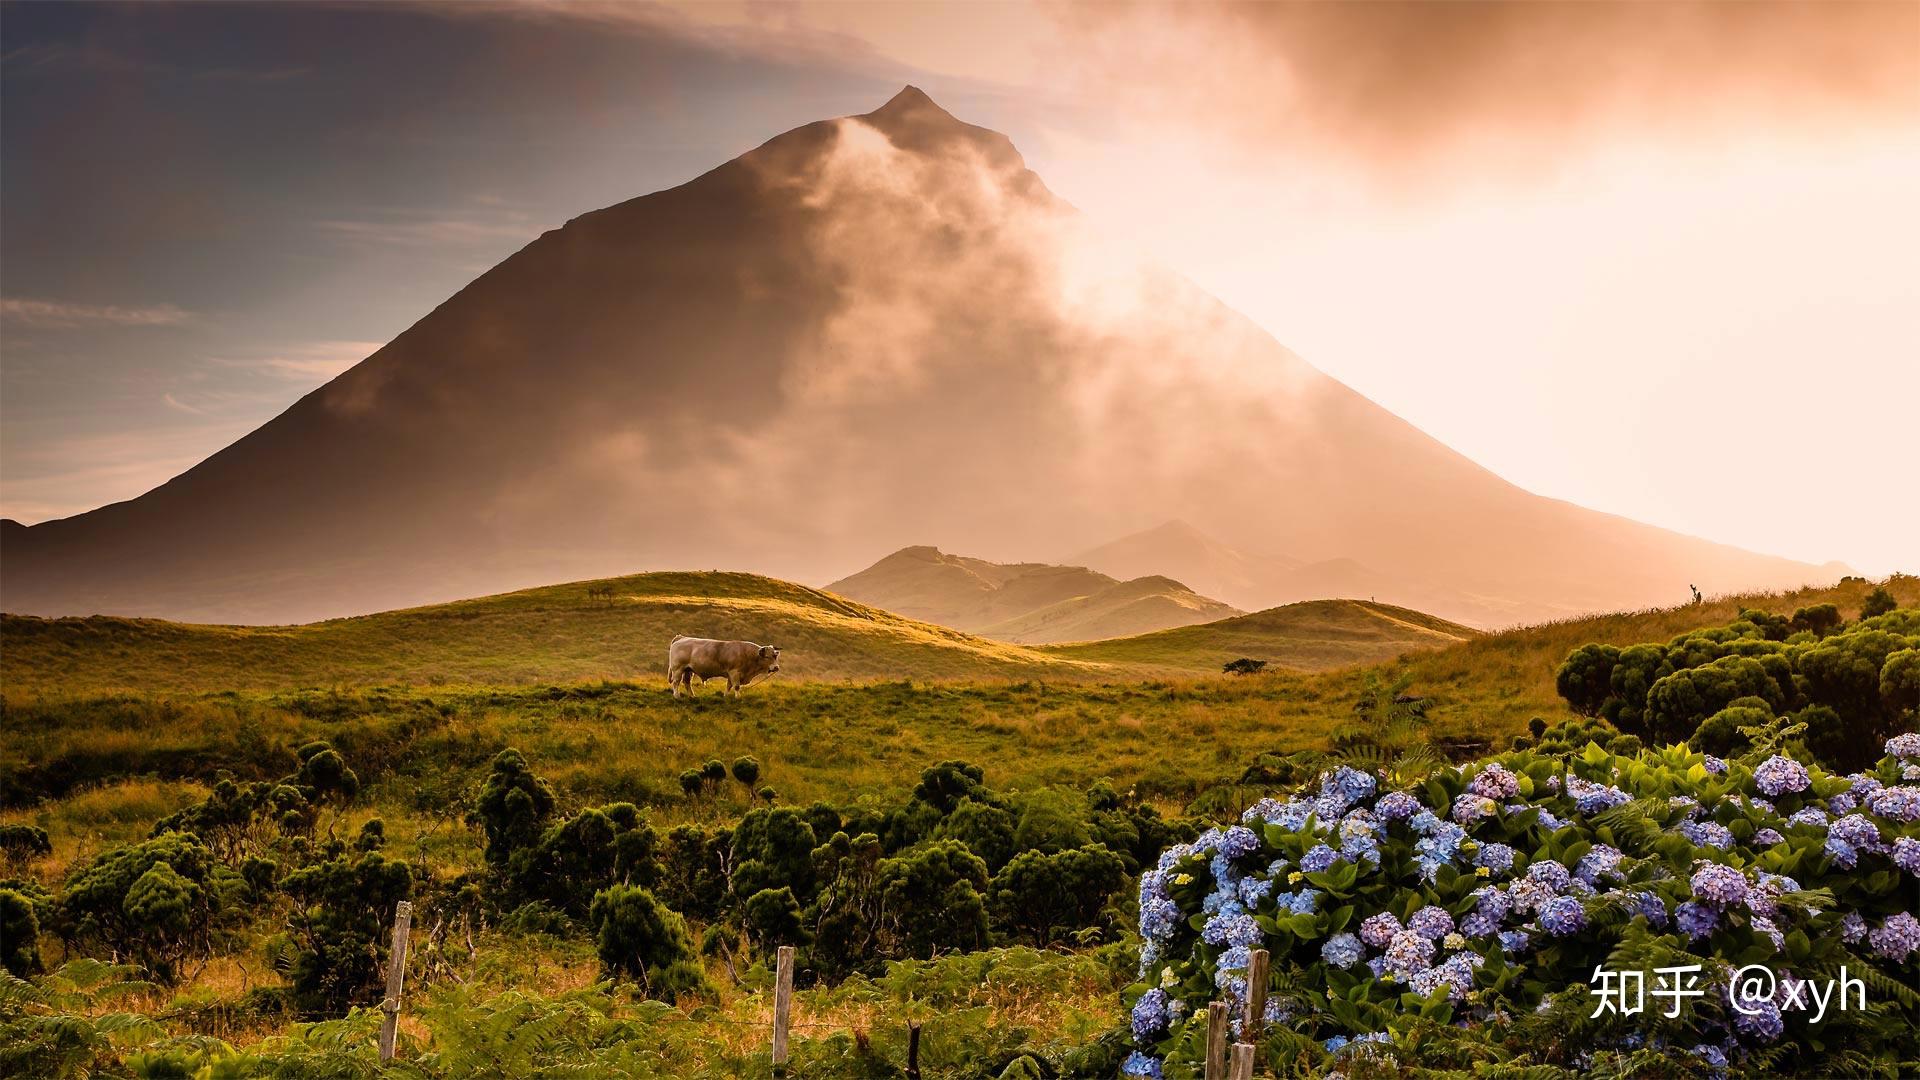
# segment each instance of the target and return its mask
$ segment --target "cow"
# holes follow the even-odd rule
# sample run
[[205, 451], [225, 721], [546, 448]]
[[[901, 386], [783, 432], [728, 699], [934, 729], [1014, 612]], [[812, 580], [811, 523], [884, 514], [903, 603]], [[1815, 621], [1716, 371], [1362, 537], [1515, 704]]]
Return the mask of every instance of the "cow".
[[756, 679], [779, 671], [780, 648], [764, 646], [748, 641], [707, 639], [677, 635], [669, 645], [667, 673], [674, 697], [679, 697], [683, 688], [690, 697], [693, 693], [693, 679], [726, 678], [728, 693], [737, 694], [741, 688]]

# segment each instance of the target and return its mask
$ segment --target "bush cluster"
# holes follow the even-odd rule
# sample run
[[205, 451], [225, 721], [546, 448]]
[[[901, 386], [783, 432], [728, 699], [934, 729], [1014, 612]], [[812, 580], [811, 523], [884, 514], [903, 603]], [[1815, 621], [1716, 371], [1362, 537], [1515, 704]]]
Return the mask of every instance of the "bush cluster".
[[1920, 610], [1893, 608], [1890, 597], [1868, 602], [1859, 621], [1846, 626], [1832, 604], [1803, 608], [1790, 617], [1748, 609], [1727, 626], [1692, 631], [1665, 642], [1618, 646], [1594, 643], [1572, 651], [1556, 674], [1557, 689], [1574, 712], [1606, 719], [1620, 731], [1659, 746], [1690, 739], [1699, 748], [1734, 754], [1749, 745], [1748, 730], [1780, 717], [1802, 728], [1805, 749], [1823, 763], [1843, 769], [1861, 768], [1878, 756], [1878, 747], [1920, 710]]

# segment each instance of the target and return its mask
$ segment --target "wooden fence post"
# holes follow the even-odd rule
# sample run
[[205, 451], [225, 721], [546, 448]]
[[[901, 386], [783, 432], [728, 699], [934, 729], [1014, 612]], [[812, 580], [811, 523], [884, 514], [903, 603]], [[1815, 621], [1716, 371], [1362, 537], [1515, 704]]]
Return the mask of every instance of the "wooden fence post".
[[921, 1031], [921, 1022], [912, 1020], [909, 1024], [909, 1035], [906, 1074], [907, 1080], [922, 1080], [922, 1076], [919, 1066], [918, 1059]]
[[784, 945], [777, 949], [777, 972], [774, 1002], [772, 1061], [775, 1076], [783, 1076], [788, 1056], [789, 1020], [792, 990], [794, 946]]
[[397, 902], [387, 977], [386, 996], [381, 1005], [384, 1016], [378, 1044], [380, 1061], [387, 1062], [393, 1060], [397, 1033], [397, 1024], [403, 988], [412, 911], [412, 904], [406, 900]]
[[1236, 1042], [1232, 1049], [1232, 1067], [1229, 1080], [1253, 1080], [1255, 1046], [1245, 1042]]
[[1268, 989], [1269, 953], [1264, 948], [1251, 952], [1247, 972], [1247, 989], [1240, 1041], [1249, 1044], [1257, 1044], [1260, 1040]]
[[1204, 1066], [1204, 1080], [1227, 1080], [1227, 1053], [1229, 1030], [1228, 1007], [1225, 1002], [1213, 1001], [1208, 1008], [1206, 1054]]

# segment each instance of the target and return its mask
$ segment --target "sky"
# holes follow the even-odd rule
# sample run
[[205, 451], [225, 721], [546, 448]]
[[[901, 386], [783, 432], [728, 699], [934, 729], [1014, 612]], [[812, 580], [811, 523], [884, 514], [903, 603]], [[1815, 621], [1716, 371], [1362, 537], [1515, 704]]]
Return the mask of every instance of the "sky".
[[960, 117], [1007, 133], [1054, 192], [1253, 318], [1299, 355], [1507, 479], [1536, 492], [1732, 544], [1873, 573], [1920, 569], [1920, 501], [1910, 494], [1920, 345], [1920, 4], [1603, 4], [928, 5], [711, 3], [693, 6], [506, 3], [426, 5], [5, 5], [0, 8], [0, 516], [38, 522], [140, 494], [221, 448], [388, 341], [492, 264], [577, 214], [681, 183], [795, 125], [872, 109], [910, 81]]

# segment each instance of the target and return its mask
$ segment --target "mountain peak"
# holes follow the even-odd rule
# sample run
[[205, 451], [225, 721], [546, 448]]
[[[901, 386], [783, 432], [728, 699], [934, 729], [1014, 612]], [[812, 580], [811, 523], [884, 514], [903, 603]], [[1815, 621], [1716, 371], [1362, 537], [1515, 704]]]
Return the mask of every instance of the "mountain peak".
[[933, 110], [950, 119], [955, 119], [930, 98], [931, 97], [918, 87], [908, 84], [878, 109], [867, 115], [878, 116], [928, 110]]

